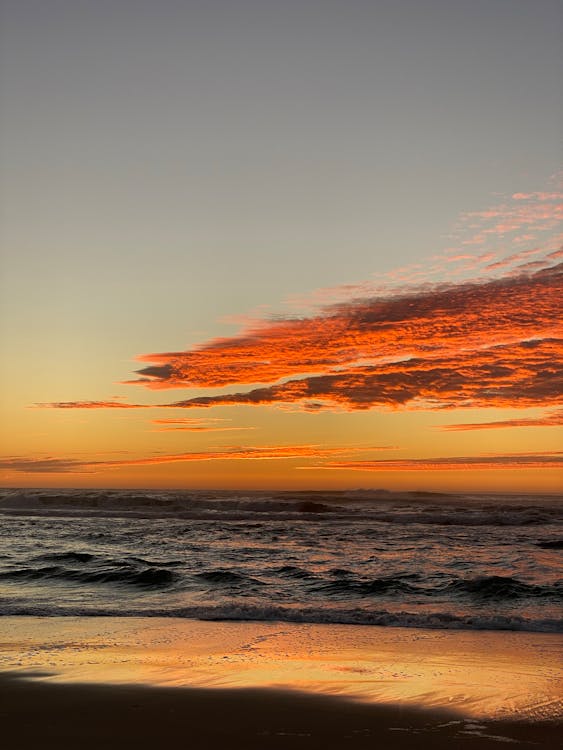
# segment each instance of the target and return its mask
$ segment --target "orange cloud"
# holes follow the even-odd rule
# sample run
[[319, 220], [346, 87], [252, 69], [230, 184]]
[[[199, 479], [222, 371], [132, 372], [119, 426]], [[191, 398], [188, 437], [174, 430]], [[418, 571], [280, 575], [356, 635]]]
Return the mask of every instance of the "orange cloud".
[[262, 460], [308, 458], [322, 458], [335, 455], [344, 455], [360, 452], [394, 449], [394, 446], [344, 447], [324, 447], [317, 445], [297, 445], [293, 446], [226, 447], [211, 451], [195, 452], [186, 452], [178, 454], [160, 455], [138, 458], [126, 458], [110, 460], [89, 460], [60, 457], [8, 457], [0, 460], [0, 469], [22, 473], [89, 473], [127, 466], [146, 466], [182, 462], [196, 462], [218, 460]]
[[201, 419], [179, 418], [165, 418], [163, 419], [155, 419], [151, 420], [153, 424], [164, 425], [157, 430], [159, 432], [175, 431], [196, 432], [216, 432], [253, 430], [257, 428], [251, 426], [220, 426], [216, 424], [230, 420], [217, 418]]
[[497, 346], [444, 358], [417, 358], [374, 366], [357, 367], [335, 373], [293, 380], [280, 384], [256, 389], [246, 392], [198, 397], [171, 403], [167, 407], [188, 408], [240, 404], [252, 405], [298, 403], [312, 411], [335, 406], [350, 411], [374, 408], [399, 408], [424, 409], [478, 407], [531, 407], [539, 404], [558, 404], [561, 400], [561, 369], [560, 364], [563, 352], [563, 338], [527, 341], [505, 346]]
[[563, 425], [563, 408], [554, 412], [535, 418], [524, 418], [478, 423], [468, 423], [441, 425], [440, 429], [448, 431], [465, 431], [485, 429], [510, 428], [517, 427], [542, 427], [559, 426]]
[[215, 427], [195, 426], [191, 427], [185, 426], [176, 426], [174, 427], [166, 427], [160, 428], [155, 432], [163, 432], [178, 431], [199, 433], [202, 432], [215, 432], [238, 431], [253, 430], [257, 428], [250, 426], [245, 426], [237, 427], [233, 426], [229, 427]]
[[144, 404], [131, 404], [126, 402], [116, 401], [95, 401], [89, 400], [85, 401], [55, 402], [34, 404], [31, 408], [77, 409], [127, 409], [150, 408], [150, 405]]
[[349, 470], [371, 472], [394, 471], [439, 471], [480, 470], [501, 470], [555, 468], [563, 468], [563, 452], [555, 452], [541, 453], [504, 454], [461, 457], [446, 457], [411, 459], [340, 462], [331, 462], [313, 468], [320, 468], [336, 470]]
[[159, 418], [151, 420], [152, 424], [166, 425], [179, 425], [196, 427], [197, 426], [209, 426], [213, 424], [226, 422], [227, 421], [231, 421], [224, 418], [186, 418], [182, 417], [180, 418]]
[[385, 299], [364, 299], [329, 307], [321, 314], [307, 318], [258, 323], [238, 336], [215, 339], [189, 351], [142, 355], [139, 360], [154, 363], [139, 371], [142, 378], [133, 382], [157, 389], [196, 387], [218, 387], [262, 382], [272, 383], [283, 378], [321, 373], [330, 374], [367, 364], [374, 366], [387, 360], [457, 356], [462, 358], [467, 351], [504, 343], [552, 337], [562, 329], [560, 321], [560, 302], [563, 286], [561, 265], [533, 274], [523, 274], [517, 277], [470, 284], [451, 285]]
[[[309, 411], [335, 407], [340, 409], [403, 408], [523, 407], [560, 405], [563, 373], [563, 327], [560, 314], [560, 301], [563, 295], [563, 263], [543, 270], [500, 279], [427, 288], [388, 298], [367, 298], [327, 307], [322, 313], [304, 318], [260, 322], [237, 336], [212, 340], [191, 350], [144, 355], [139, 359], [154, 363], [140, 370], [141, 379], [134, 381], [153, 389], [188, 388], [212, 388], [263, 382], [267, 385], [249, 391], [197, 397], [158, 405], [162, 408], [190, 408], [232, 404], [296, 404]], [[81, 401], [44, 404], [52, 408], [143, 408], [141, 404]]]

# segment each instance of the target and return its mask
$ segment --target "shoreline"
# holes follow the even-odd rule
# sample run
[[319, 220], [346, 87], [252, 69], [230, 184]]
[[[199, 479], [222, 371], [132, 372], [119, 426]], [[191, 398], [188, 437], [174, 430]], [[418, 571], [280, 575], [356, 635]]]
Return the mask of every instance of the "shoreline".
[[379, 743], [386, 748], [498, 748], [500, 742], [534, 743], [533, 747], [554, 748], [563, 724], [563, 703], [558, 665], [563, 638], [559, 635], [498, 631], [448, 631], [345, 625], [303, 625], [281, 622], [216, 622], [162, 618], [8, 617], [0, 617], [0, 713], [4, 735], [12, 738], [11, 746], [23, 750], [34, 748], [143, 748], [179, 745], [188, 747], [270, 748], [372, 748]]

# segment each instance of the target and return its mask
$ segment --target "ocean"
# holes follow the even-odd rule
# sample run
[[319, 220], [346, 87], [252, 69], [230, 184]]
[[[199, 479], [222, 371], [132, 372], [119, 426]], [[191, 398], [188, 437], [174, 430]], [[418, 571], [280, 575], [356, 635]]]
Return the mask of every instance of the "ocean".
[[561, 574], [563, 500], [561, 496], [458, 495], [360, 490], [347, 492], [284, 492], [0, 489], [0, 615], [68, 616], [175, 617], [205, 620], [239, 620], [353, 624], [433, 628], [563, 632], [563, 582]]

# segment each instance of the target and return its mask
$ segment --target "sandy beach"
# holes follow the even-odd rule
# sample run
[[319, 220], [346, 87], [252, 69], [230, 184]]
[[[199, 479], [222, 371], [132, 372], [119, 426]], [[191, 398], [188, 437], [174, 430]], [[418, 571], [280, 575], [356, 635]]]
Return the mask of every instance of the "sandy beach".
[[471, 631], [436, 631], [389, 628], [237, 622], [206, 622], [168, 618], [57, 618], [7, 617], [0, 619], [0, 719], [10, 748], [147, 748], [151, 747], [222, 748], [487, 748], [518, 741], [524, 747], [556, 748], [560, 729], [563, 705], [559, 670], [562, 637], [550, 634]]

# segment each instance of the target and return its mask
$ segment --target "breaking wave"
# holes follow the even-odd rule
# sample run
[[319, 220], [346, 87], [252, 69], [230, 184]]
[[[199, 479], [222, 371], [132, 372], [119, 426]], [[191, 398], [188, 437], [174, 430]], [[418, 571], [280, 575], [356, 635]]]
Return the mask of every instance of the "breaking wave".
[[549, 618], [528, 618], [516, 615], [459, 615], [447, 612], [418, 613], [405, 611], [391, 612], [385, 610], [371, 611], [355, 609], [338, 609], [306, 607], [298, 608], [279, 606], [259, 606], [240, 604], [227, 604], [203, 606], [193, 606], [170, 609], [148, 608], [124, 610], [120, 608], [113, 608], [33, 605], [26, 603], [4, 601], [1, 607], [1, 614], [6, 616], [79, 616], [114, 617], [156, 617], [192, 619], [214, 621], [270, 621], [321, 624], [341, 624], [375, 626], [417, 628], [471, 630], [499, 630], [556, 633], [563, 633], [563, 619]]

